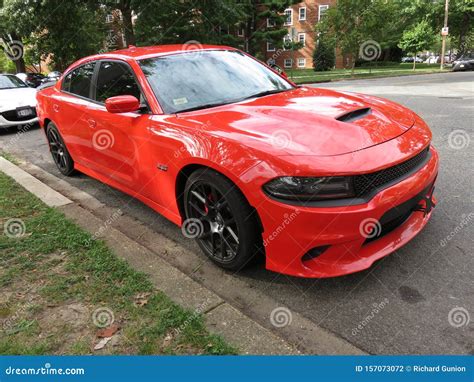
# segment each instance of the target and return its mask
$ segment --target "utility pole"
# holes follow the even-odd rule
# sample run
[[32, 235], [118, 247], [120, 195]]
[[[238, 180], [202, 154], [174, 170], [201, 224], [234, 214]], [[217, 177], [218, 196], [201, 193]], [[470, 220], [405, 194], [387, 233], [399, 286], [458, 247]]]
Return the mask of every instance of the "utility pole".
[[444, 27], [442, 33], [442, 45], [441, 66], [441, 70], [443, 70], [444, 69], [445, 59], [446, 41], [448, 33], [448, 22], [449, 4], [449, 0], [446, 0], [445, 4], [445, 8]]

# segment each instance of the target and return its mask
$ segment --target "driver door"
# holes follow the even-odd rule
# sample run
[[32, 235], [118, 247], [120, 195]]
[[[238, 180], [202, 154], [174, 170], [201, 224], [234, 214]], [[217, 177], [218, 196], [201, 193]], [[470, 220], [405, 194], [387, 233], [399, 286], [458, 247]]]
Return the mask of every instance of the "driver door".
[[[150, 116], [145, 98], [130, 66], [126, 62], [115, 60], [98, 62], [94, 100], [97, 101], [89, 107], [89, 115], [88, 126], [93, 131], [92, 138], [92, 145], [94, 153], [94, 160], [97, 169], [114, 183], [118, 184], [130, 191], [142, 193], [141, 187], [140, 160], [140, 154], [142, 145], [146, 144], [146, 140], [140, 138], [145, 134]], [[105, 99], [120, 95], [132, 95], [141, 101], [143, 107], [141, 111], [126, 113], [111, 113], [106, 110]]]

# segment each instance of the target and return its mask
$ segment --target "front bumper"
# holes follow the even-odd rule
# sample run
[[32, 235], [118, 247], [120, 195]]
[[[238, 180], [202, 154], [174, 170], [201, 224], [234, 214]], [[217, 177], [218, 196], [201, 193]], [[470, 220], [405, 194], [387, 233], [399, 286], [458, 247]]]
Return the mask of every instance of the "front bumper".
[[13, 126], [25, 125], [37, 123], [39, 120], [37, 116], [35, 106], [25, 106], [28, 108], [33, 109], [33, 115], [29, 116], [31, 118], [25, 117], [17, 117], [15, 109], [11, 110], [7, 110], [0, 113], [0, 129], [1, 127], [5, 128]]
[[[311, 278], [320, 278], [340, 276], [360, 271], [368, 268], [376, 261], [400, 248], [417, 235], [427, 223], [431, 216], [432, 211], [430, 207], [422, 211], [415, 211], [416, 207], [423, 209], [432, 199], [432, 193], [438, 170], [439, 157], [435, 149], [431, 148], [431, 156], [427, 163], [414, 174], [398, 183], [381, 191], [365, 204], [349, 206], [316, 208], [291, 206], [266, 197], [258, 208], [264, 229], [263, 239], [266, 252], [266, 269], [289, 275]], [[404, 205], [410, 208], [398, 223], [384, 234], [369, 240], [363, 228], [364, 221], [381, 222], [398, 207]], [[311, 259], [302, 257], [313, 248], [328, 248], [321, 254]]]

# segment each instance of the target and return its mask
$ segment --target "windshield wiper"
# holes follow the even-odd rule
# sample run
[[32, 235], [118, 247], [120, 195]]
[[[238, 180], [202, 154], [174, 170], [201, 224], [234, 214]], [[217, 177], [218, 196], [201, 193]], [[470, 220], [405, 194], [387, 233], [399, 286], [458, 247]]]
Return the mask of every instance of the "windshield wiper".
[[225, 105], [236, 102], [234, 101], [229, 101], [225, 102], [211, 103], [198, 106], [189, 108], [187, 109], [183, 109], [175, 112], [178, 113], [187, 112], [192, 111], [210, 108], [220, 106]]
[[279, 93], [287, 91], [292, 89], [275, 89], [271, 90], [268, 90], [262, 91], [258, 93], [248, 96], [242, 99], [243, 100], [254, 98], [256, 98]]

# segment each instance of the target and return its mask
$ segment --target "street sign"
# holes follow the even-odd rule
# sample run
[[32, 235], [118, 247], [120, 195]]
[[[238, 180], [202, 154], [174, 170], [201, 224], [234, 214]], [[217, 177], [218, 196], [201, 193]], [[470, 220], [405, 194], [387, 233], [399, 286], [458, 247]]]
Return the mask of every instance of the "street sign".
[[448, 36], [449, 34], [449, 27], [443, 27], [441, 33], [442, 36]]

